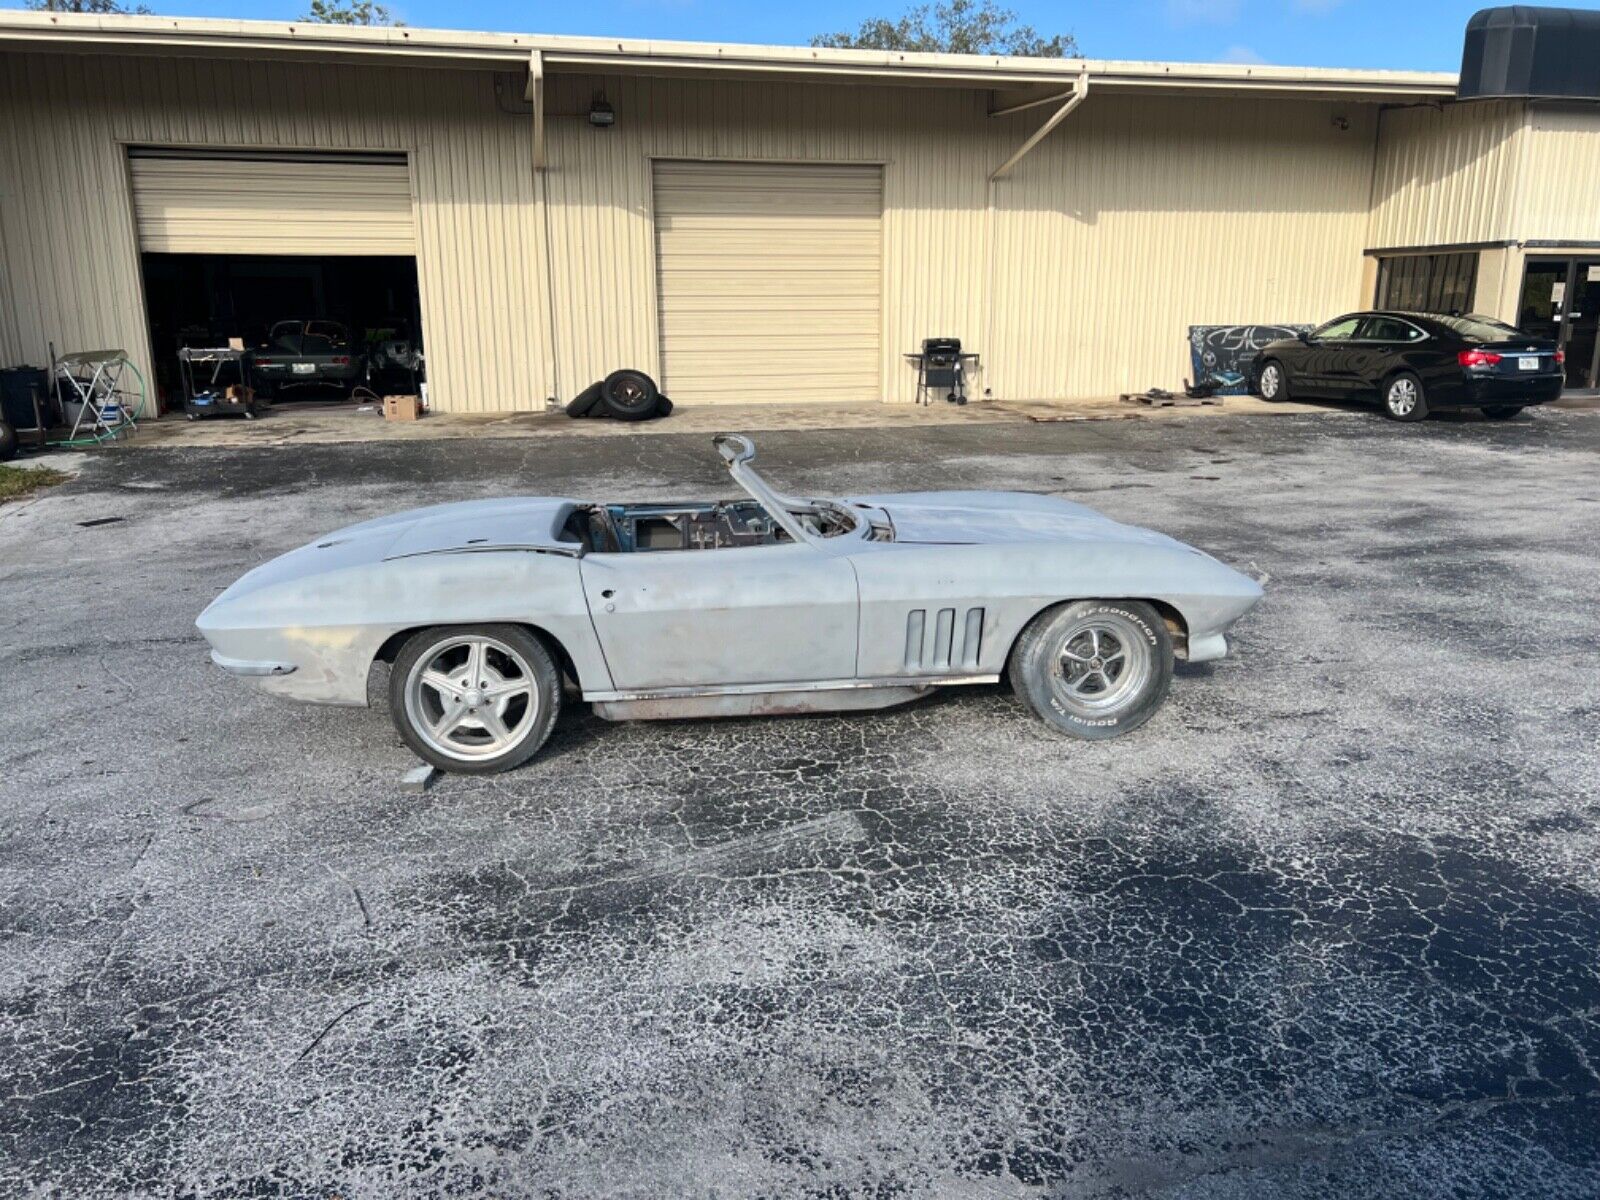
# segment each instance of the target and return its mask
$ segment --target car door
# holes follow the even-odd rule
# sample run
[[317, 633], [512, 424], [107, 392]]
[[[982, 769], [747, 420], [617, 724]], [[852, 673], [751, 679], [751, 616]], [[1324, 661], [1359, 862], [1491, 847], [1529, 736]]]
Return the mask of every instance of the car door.
[[1342, 398], [1353, 390], [1352, 359], [1358, 348], [1353, 341], [1363, 318], [1358, 314], [1335, 319], [1310, 334], [1304, 379], [1305, 388], [1327, 397]]
[[594, 626], [617, 690], [849, 680], [854, 676], [857, 643], [858, 599], [855, 573], [847, 558], [809, 544], [789, 543], [716, 549], [589, 553], [580, 560], [581, 575]]
[[1343, 365], [1349, 376], [1346, 394], [1375, 395], [1386, 376], [1404, 364], [1405, 351], [1425, 339], [1426, 335], [1416, 326], [1397, 317], [1382, 315], [1372, 315], [1363, 319], [1348, 350]]

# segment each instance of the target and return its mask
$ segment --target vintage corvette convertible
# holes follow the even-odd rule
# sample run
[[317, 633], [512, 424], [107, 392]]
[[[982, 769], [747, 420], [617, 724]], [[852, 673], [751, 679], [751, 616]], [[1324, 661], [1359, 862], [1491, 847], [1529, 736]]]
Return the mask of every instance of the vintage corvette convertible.
[[555, 498], [484, 500], [421, 509], [347, 527], [252, 570], [223, 592], [197, 619], [217, 665], [294, 700], [365, 705], [369, 672], [380, 659], [391, 663], [389, 702], [400, 736], [425, 760], [448, 772], [491, 773], [524, 763], [546, 742], [562, 704], [564, 675], [601, 716], [614, 720], [771, 714], [880, 708], [913, 700], [937, 687], [994, 682], [1007, 673], [1019, 698], [1053, 728], [1083, 738], [1106, 738], [1137, 728], [1162, 704], [1176, 654], [1197, 663], [1226, 653], [1225, 631], [1260, 600], [1258, 584], [1202, 552], [1159, 533], [1117, 523], [1081, 505], [1032, 493], [932, 492], [826, 499], [776, 493], [751, 467], [755, 447], [744, 437], [722, 434], [714, 443], [749, 500], [660, 504], [594, 503]]

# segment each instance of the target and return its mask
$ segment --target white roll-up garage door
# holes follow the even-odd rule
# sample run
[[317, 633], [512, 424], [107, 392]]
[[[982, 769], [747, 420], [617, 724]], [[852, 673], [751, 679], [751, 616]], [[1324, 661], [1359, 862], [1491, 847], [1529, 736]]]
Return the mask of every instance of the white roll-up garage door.
[[879, 167], [662, 161], [654, 165], [654, 194], [663, 388], [676, 402], [719, 403], [880, 400], [880, 339], [882, 172]]
[[404, 155], [277, 152], [219, 153], [135, 147], [128, 152], [134, 211], [140, 249], [153, 252], [270, 255], [414, 255], [415, 227], [409, 172]]

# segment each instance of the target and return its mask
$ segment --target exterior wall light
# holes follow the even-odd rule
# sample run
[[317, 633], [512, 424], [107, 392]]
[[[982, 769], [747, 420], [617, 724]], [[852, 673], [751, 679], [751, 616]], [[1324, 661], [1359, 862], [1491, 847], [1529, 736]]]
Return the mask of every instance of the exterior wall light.
[[603, 92], [599, 92], [594, 95], [588, 115], [588, 120], [591, 125], [597, 128], [608, 128], [614, 125], [616, 119], [614, 109], [606, 100]]

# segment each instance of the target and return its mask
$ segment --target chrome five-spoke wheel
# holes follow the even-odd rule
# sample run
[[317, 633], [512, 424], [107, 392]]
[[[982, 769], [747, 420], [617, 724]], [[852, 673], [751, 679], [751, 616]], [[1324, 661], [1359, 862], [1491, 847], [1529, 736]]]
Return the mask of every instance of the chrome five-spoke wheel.
[[1129, 637], [1125, 627], [1107, 620], [1096, 620], [1064, 635], [1053, 684], [1065, 700], [1090, 709], [1114, 708], [1132, 692], [1137, 692], [1147, 680], [1152, 668], [1149, 648], [1141, 639]]
[[1039, 615], [1022, 633], [1012, 654], [1010, 673], [1016, 694], [1050, 725], [1076, 736], [1094, 739], [1110, 738], [1142, 725], [1161, 705], [1170, 684], [1173, 660], [1171, 637], [1164, 621], [1148, 604], [1138, 601], [1082, 601], [1055, 606]]
[[483, 773], [507, 769], [527, 759], [544, 743], [554, 720], [560, 694], [555, 666], [543, 644], [528, 631], [512, 626], [490, 626], [481, 628], [424, 630], [408, 641], [397, 658], [391, 685], [391, 703], [396, 724], [404, 739], [425, 759], [444, 770]]

